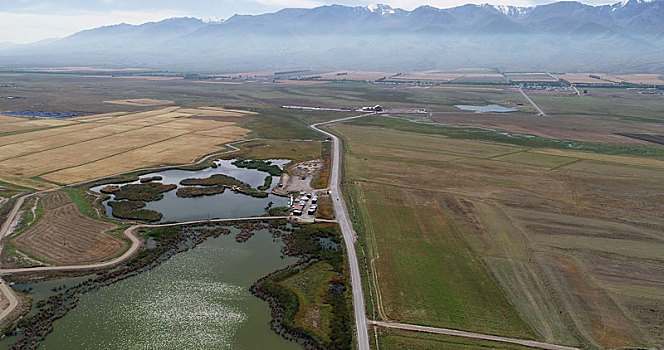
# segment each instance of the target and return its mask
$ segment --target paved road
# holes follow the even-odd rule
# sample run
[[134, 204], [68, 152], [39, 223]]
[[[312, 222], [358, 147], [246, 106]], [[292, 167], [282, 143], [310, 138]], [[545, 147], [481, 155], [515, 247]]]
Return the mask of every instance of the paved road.
[[393, 328], [421, 332], [454, 336], [483, 340], [493, 341], [507, 343], [516, 344], [529, 347], [551, 350], [579, 350], [577, 348], [545, 343], [529, 340], [510, 338], [476, 333], [450, 329], [429, 327], [416, 325], [397, 323], [375, 321], [371, 321], [371, 323], [377, 326], [388, 328]]
[[317, 128], [323, 125], [351, 120], [365, 116], [360, 114], [360, 116], [348, 117], [322, 123], [311, 125], [313, 129], [325, 135], [333, 140], [332, 165], [329, 190], [334, 203], [335, 213], [345, 241], [351, 275], [351, 280], [353, 300], [358, 346], [359, 350], [370, 350], [368, 331], [367, 328], [367, 319], [365, 311], [365, 303], [359, 266], [354, 245], [355, 241], [357, 235], [352, 226], [340, 188], [341, 164], [342, 159], [341, 154], [341, 147], [339, 138], [330, 133]]
[[549, 116], [545, 114], [540, 107], [537, 106], [527, 94], [523, 91], [522, 87], [519, 87], [519, 90], [521, 93], [529, 102], [539, 113], [539, 116], [546, 117], [548, 117]]

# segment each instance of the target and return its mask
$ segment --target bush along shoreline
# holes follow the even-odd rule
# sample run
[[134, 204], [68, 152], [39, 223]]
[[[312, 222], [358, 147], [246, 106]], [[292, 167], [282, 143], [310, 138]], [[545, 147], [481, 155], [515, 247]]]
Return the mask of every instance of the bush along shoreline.
[[[296, 227], [289, 237], [288, 245], [291, 254], [300, 257], [299, 262], [265, 276], [252, 285], [250, 291], [256, 296], [268, 302], [272, 313], [271, 327], [275, 332], [288, 340], [297, 342], [306, 349], [351, 349], [353, 328], [351, 316], [352, 307], [350, 298], [349, 279], [345, 265], [340, 235], [334, 224], [315, 224], [311, 225]], [[284, 285], [285, 281], [301, 273], [305, 273], [316, 264], [322, 262], [332, 265], [334, 276], [328, 281], [324, 295], [319, 295], [326, 306], [331, 308], [329, 323], [329, 333], [322, 335], [295, 324], [299, 312], [303, 306], [296, 293]]]
[[[251, 238], [257, 230], [267, 230], [275, 238], [283, 239], [284, 245], [281, 250], [284, 255], [300, 257], [297, 263], [262, 278], [251, 287], [251, 292], [269, 303], [272, 313], [272, 328], [287, 339], [295, 341], [309, 349], [328, 348], [350, 348], [352, 333], [349, 304], [347, 293], [341, 293], [340, 303], [341, 307], [333, 307], [331, 327], [332, 338], [348, 346], [330, 346], [321, 339], [293, 326], [293, 318], [299, 302], [292, 292], [288, 298], [283, 298], [288, 293], [274, 294], [261, 286], [267, 286], [266, 282], [288, 275], [293, 275], [315, 260], [333, 261], [333, 267], [343, 269], [343, 254], [340, 250], [328, 249], [320, 244], [320, 238], [334, 232], [327, 228], [321, 228], [319, 224], [304, 226], [292, 226], [286, 219], [280, 220], [252, 221], [228, 223], [212, 223], [194, 226], [178, 226], [150, 229], [145, 229], [141, 232], [144, 238], [154, 242], [150, 248], [143, 248], [136, 258], [121, 266], [94, 274], [84, 281], [72, 286], [64, 286], [54, 289], [54, 294], [47, 299], [38, 301], [32, 314], [21, 319], [5, 335], [17, 337], [9, 349], [37, 349], [40, 344], [53, 329], [53, 322], [65, 316], [68, 311], [76, 307], [81, 295], [118, 282], [152, 269], [177, 254], [194, 248], [209, 238], [232, 234], [230, 227], [238, 229], [234, 239], [241, 243]], [[334, 286], [330, 288], [339, 291], [345, 291], [345, 287]], [[347, 315], [336, 316], [344, 309]]]

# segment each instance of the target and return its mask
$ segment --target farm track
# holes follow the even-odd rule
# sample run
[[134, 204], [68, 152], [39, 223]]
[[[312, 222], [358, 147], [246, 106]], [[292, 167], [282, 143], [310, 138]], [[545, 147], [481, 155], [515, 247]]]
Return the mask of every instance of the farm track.
[[[341, 176], [341, 147], [339, 138], [333, 134], [318, 128], [320, 126], [356, 119], [370, 114], [358, 115], [311, 125], [311, 128], [333, 139], [333, 165], [331, 170], [329, 191], [334, 199], [334, 206], [338, 224], [341, 228], [347, 250], [350, 268], [357, 341], [357, 349], [364, 350], [370, 350], [368, 331], [368, 324], [380, 327], [401, 329], [414, 331], [515, 344], [536, 348], [551, 350], [579, 350], [575, 348], [528, 340], [502, 337], [458, 330], [370, 320], [366, 317], [364, 297], [359, 269], [354, 243], [357, 237], [356, 233], [353, 229], [347, 209], [340, 190]], [[116, 266], [133, 257], [139, 250], [142, 244], [140, 237], [136, 236], [136, 231], [141, 228], [153, 228], [203, 224], [208, 223], [286, 219], [291, 218], [286, 216], [274, 217], [251, 217], [227, 219], [200, 220], [165, 224], [145, 224], [131, 226], [123, 232], [132, 242], [131, 247], [121, 256], [110, 261], [86, 265], [58, 266], [46, 266], [29, 268], [9, 269], [0, 269], [0, 276], [44, 272], [55, 272], [92, 271]], [[33, 195], [56, 191], [63, 188], [78, 186], [116, 177], [118, 174], [97, 179], [71, 184], [56, 188], [33, 193], [19, 197], [7, 220], [0, 229], [0, 240], [8, 235], [13, 222], [17, 217], [24, 200]], [[13, 290], [0, 278], [0, 290], [10, 301], [10, 306], [0, 313], [0, 324], [20, 304]], [[230, 150], [214, 153], [206, 156], [189, 165], [198, 165], [213, 157], [240, 151], [235, 145], [260, 139], [252, 139], [225, 144]], [[174, 165], [139, 169], [134, 171], [151, 171], [175, 169], [186, 165]], [[334, 220], [314, 220], [329, 222]], [[0, 250], [5, 247], [0, 242]]]
[[[282, 219], [288, 217], [251, 217], [253, 218], [223, 219], [207, 220], [157, 225], [138, 225], [128, 228], [124, 233], [130, 240], [132, 245], [123, 255], [111, 261], [95, 264], [67, 266], [51, 266], [17, 269], [0, 269], [0, 276], [24, 273], [51, 271], [72, 271], [91, 270], [107, 268], [121, 263], [130, 258], [136, 253], [140, 246], [140, 240], [133, 234], [136, 227], [163, 227], [211, 222], [258, 220]], [[57, 191], [64, 188], [80, 186], [117, 177], [122, 174], [116, 174], [96, 179], [89, 180], [31, 193], [19, 197], [0, 229], [0, 252], [4, 251], [7, 236], [11, 234], [14, 224], [19, 218], [20, 209], [26, 199], [32, 196]], [[160, 171], [201, 164], [215, 157], [240, 151], [241, 149], [235, 146], [240, 144], [263, 139], [256, 138], [226, 143], [228, 150], [212, 153], [197, 160], [193, 163], [176, 165], [148, 167], [134, 170], [134, 172], [155, 171]], [[10, 301], [9, 307], [0, 313], [0, 324], [19, 306], [17, 297], [11, 288], [0, 278], [0, 290]], [[296, 141], [307, 142], [311, 140], [292, 139], [287, 141]], [[55, 203], [48, 203], [44, 206], [55, 205]]]
[[16, 275], [40, 272], [59, 272], [92, 271], [109, 268], [119, 265], [133, 257], [138, 251], [142, 244], [140, 237], [136, 235], [136, 231], [143, 228], [155, 228], [179, 226], [197, 225], [209, 223], [230, 222], [257, 221], [267, 220], [288, 219], [288, 216], [272, 216], [270, 217], [249, 217], [226, 219], [199, 220], [164, 224], [144, 224], [134, 225], [128, 228], [124, 231], [124, 235], [132, 242], [131, 246], [124, 254], [117, 258], [109, 261], [99, 263], [83, 265], [57, 266], [45, 266], [28, 268], [0, 269], [0, 276], [11, 275]]
[[380, 327], [398, 329], [435, 334], [461, 337], [466, 338], [490, 341], [513, 344], [529, 347], [550, 350], [578, 350], [578, 348], [551, 344], [530, 340], [503, 337], [478, 333], [462, 331], [453, 329], [439, 328], [399, 323], [375, 321], [371, 321], [371, 324]]
[[[4, 251], [7, 236], [11, 234], [15, 223], [19, 218], [20, 210], [25, 200], [33, 196], [46, 193], [57, 191], [63, 188], [79, 186], [102, 180], [110, 179], [118, 176], [118, 174], [96, 179], [80, 182], [41, 191], [31, 193], [18, 197], [14, 206], [8, 215], [6, 220], [0, 228], [0, 253]], [[231, 149], [225, 151], [217, 152], [210, 154], [199, 159], [195, 163], [167, 166], [160, 166], [144, 168], [135, 170], [136, 171], [153, 171], [173, 169], [189, 165], [199, 165], [212, 158], [225, 154], [233, 153], [240, 150], [235, 145], [260, 139], [251, 139], [231, 142], [224, 145]], [[0, 313], [0, 324], [18, 307], [18, 299], [12, 289], [8, 287], [4, 281], [0, 278], [0, 290], [10, 302], [9, 307]], [[129, 238], [132, 244], [128, 251], [110, 263], [116, 263], [121, 262], [130, 257], [135, 253], [139, 246], [134, 239], [136, 239], [131, 232], [125, 231], [125, 235]], [[11, 270], [0, 270], [0, 277], [7, 272], [7, 274], [16, 273], [23, 269], [13, 269]], [[105, 263], [101, 263], [105, 266], [110, 266], [113, 264]], [[93, 268], [100, 265], [101, 264], [92, 264]], [[90, 268], [91, 265], [86, 265], [83, 269]], [[77, 271], [81, 269], [74, 266]], [[44, 204], [48, 206], [53, 204]], [[63, 267], [54, 267], [58, 269]]]
[[519, 91], [529, 102], [538, 112], [540, 117], [549, 117], [540, 107], [536, 105], [532, 99], [526, 94], [522, 87], [519, 87]]

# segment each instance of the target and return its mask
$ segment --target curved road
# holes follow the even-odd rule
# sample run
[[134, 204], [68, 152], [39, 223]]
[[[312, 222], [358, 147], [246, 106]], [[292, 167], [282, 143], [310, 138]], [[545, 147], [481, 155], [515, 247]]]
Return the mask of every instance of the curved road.
[[[437, 328], [407, 324], [376, 321], [368, 321], [365, 312], [365, 303], [358, 260], [354, 245], [357, 235], [352, 226], [342, 194], [340, 187], [341, 177], [341, 144], [339, 138], [331, 133], [320, 129], [319, 126], [356, 119], [373, 113], [343, 118], [311, 125], [310, 127], [333, 140], [332, 165], [330, 178], [329, 191], [333, 200], [335, 212], [346, 246], [350, 269], [357, 342], [359, 350], [370, 350], [369, 339], [367, 325], [372, 324], [376, 326], [447, 335], [517, 344], [537, 348], [553, 350], [573, 350], [577, 348], [563, 346], [528, 340], [516, 339], [443, 328]], [[199, 220], [164, 224], [142, 224], [129, 227], [124, 233], [132, 242], [131, 247], [118, 258], [105, 262], [95, 264], [68, 266], [53, 266], [12, 269], [0, 269], [0, 276], [32, 272], [59, 271], [96, 270], [115, 266], [129, 259], [138, 252], [141, 245], [141, 239], [134, 233], [141, 228], [153, 228], [200, 224], [214, 222], [226, 222], [256, 220], [288, 219], [288, 216], [272, 216], [270, 217], [252, 217], [225, 219]], [[30, 196], [59, 189], [55, 188], [25, 195], [19, 198], [4, 224], [0, 228], [0, 239], [4, 238], [8, 233], [25, 199]], [[0, 278], [0, 290], [10, 301], [10, 306], [0, 313], [0, 323], [19, 305], [19, 301], [12, 289]], [[211, 154], [200, 159], [192, 164], [198, 164], [214, 156], [239, 151], [232, 145], [252, 140], [247, 140], [227, 144], [232, 150]], [[146, 168], [141, 170], [164, 170], [180, 166], [166, 166], [160, 167]], [[79, 185], [101, 180], [96, 179], [75, 184], [71, 184], [63, 187]]]
[[[271, 216], [269, 217], [251, 217], [223, 219], [200, 220], [162, 224], [144, 224], [134, 225], [126, 229], [124, 233], [131, 241], [132, 245], [124, 254], [112, 260], [95, 264], [83, 265], [59, 266], [47, 266], [27, 268], [4, 269], [0, 269], [0, 275], [7, 275], [27, 273], [38, 272], [55, 271], [64, 272], [86, 270], [97, 270], [111, 267], [118, 265], [131, 258], [137, 253], [141, 245], [140, 237], [135, 234], [135, 231], [142, 228], [154, 228], [191, 225], [220, 222], [249, 221], [253, 221], [283, 219], [288, 219], [288, 216]], [[0, 321], [3, 319], [0, 316]]]
[[349, 117], [311, 125], [311, 128], [325, 135], [333, 140], [332, 162], [332, 166], [330, 178], [329, 191], [333, 200], [335, 212], [345, 243], [347, 252], [350, 269], [354, 311], [358, 346], [358, 350], [368, 350], [370, 349], [367, 325], [367, 319], [365, 311], [365, 303], [361, 278], [360, 271], [354, 244], [357, 235], [352, 226], [340, 188], [341, 150], [339, 138], [331, 133], [322, 130], [317, 127], [324, 125], [356, 119], [368, 114], [357, 116]]

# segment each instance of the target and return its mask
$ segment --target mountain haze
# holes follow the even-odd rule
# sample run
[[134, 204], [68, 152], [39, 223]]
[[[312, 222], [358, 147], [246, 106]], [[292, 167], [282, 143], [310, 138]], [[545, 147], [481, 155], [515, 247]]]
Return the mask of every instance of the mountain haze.
[[314, 67], [323, 68], [408, 70], [467, 67], [498, 67], [510, 70], [596, 71], [607, 70], [621, 72], [663, 72], [664, 61], [664, 0], [630, 0], [612, 5], [591, 6], [576, 2], [560, 2], [532, 7], [467, 5], [446, 9], [423, 6], [410, 11], [379, 5], [360, 7], [333, 5], [309, 9], [287, 9], [257, 16], [237, 15], [220, 22], [209, 23], [193, 18], [175, 18], [136, 26], [123, 24], [86, 30], [64, 38], [25, 45], [0, 45], [0, 66], [53, 65], [133, 66], [194, 71], [223, 71]]

